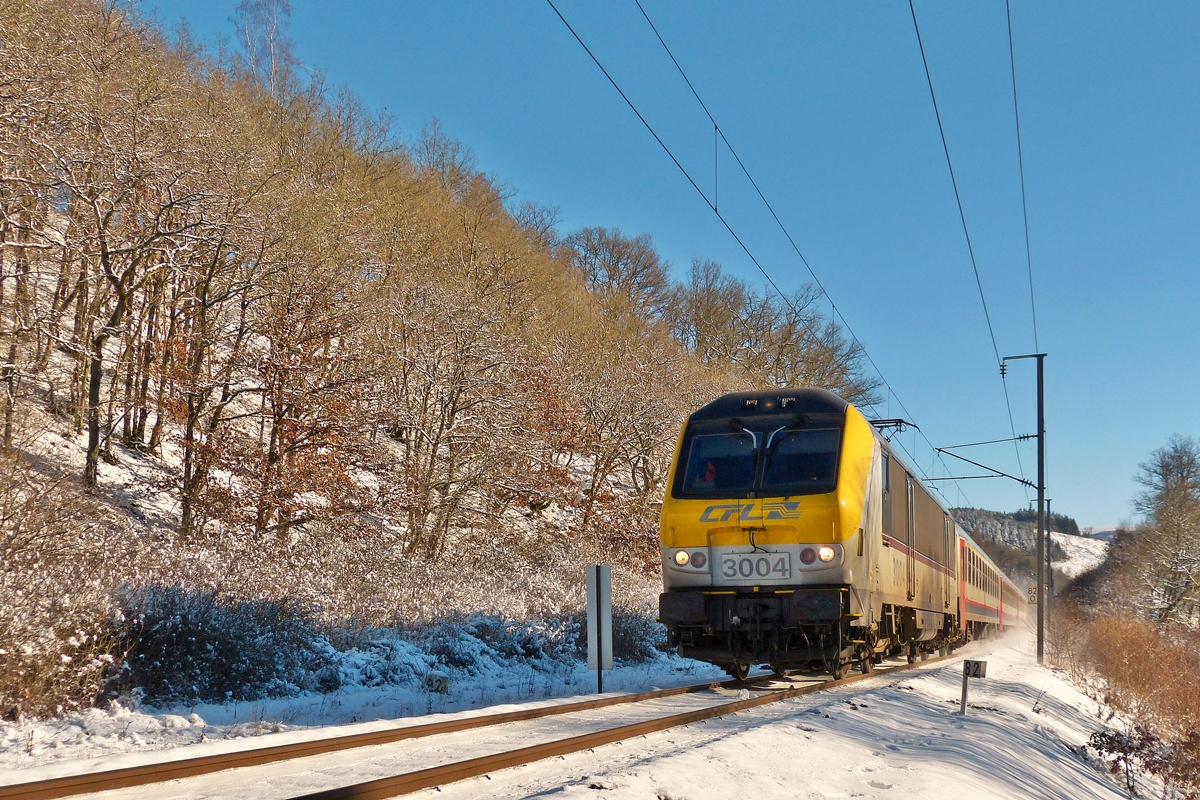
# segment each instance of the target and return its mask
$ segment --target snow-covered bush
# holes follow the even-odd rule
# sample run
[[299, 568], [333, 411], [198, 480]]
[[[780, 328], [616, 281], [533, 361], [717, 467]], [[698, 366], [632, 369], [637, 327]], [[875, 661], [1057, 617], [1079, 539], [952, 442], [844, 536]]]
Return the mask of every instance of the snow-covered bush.
[[129, 590], [122, 598], [123, 622], [118, 645], [125, 658], [109, 687], [114, 692], [128, 692], [138, 689], [155, 702], [249, 700], [293, 694], [299, 691], [338, 688], [331, 649], [314, 644], [319, 638], [311, 612], [294, 601], [280, 600], [230, 601], [214, 591], [190, 591], [177, 586], [154, 585]]
[[124, 529], [98, 503], [74, 490], [69, 481], [55, 475], [52, 468], [15, 455], [0, 455], [0, 716], [10, 720], [26, 716], [56, 714], [91, 705], [100, 694], [111, 663], [111, 620], [113, 611], [108, 588], [125, 550], [120, 543]]
[[1200, 796], [1200, 731], [1193, 730], [1173, 741], [1165, 741], [1145, 723], [1127, 724], [1125, 730], [1108, 729], [1093, 733], [1085, 747], [1095, 750], [1105, 760], [1113, 774], [1121, 776], [1130, 797], [1138, 796], [1139, 773], [1147, 772], [1158, 776], [1164, 784], [1162, 797], [1174, 800], [1194, 800]]
[[613, 646], [615, 658], [627, 663], [639, 663], [651, 660], [658, 655], [656, 644], [667, 639], [667, 631], [653, 616], [645, 612], [625, 610], [613, 613]]
[[579, 624], [572, 618], [535, 618], [523, 620], [513, 620], [500, 616], [473, 615], [462, 619], [450, 619], [407, 633], [405, 637], [433, 656], [440, 667], [474, 676], [498, 670], [508, 664], [520, 663], [542, 672], [566, 671], [574, 667], [575, 645], [579, 632]]
[[[570, 676], [587, 656], [581, 614], [513, 619], [500, 615], [459, 615], [402, 630], [378, 628], [350, 630], [322, 627], [312, 610], [296, 602], [231, 600], [214, 591], [188, 591], [176, 586], [151, 585], [126, 593], [116, 646], [124, 649], [124, 659], [108, 683], [110, 696], [132, 696], [149, 705], [231, 700], [252, 700], [311, 692], [324, 693], [352, 687], [392, 685], [420, 686], [427, 675], [437, 672], [466, 678], [526, 671]], [[614, 614], [614, 657], [621, 663], [640, 663], [658, 656], [653, 643], [663, 635], [657, 623], [643, 613], [626, 611]]]

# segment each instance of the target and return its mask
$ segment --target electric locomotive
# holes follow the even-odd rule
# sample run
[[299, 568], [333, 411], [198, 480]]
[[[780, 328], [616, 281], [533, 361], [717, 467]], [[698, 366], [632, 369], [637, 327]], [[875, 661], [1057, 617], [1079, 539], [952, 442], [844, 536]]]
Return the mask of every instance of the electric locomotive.
[[[678, 439], [660, 525], [664, 591], [660, 596], [660, 618], [680, 655], [719, 664], [736, 677], [744, 677], [752, 664], [767, 664], [777, 670], [822, 667], [838, 678], [855, 662], [866, 673], [887, 653], [906, 653], [910, 661], [925, 652], [955, 646], [994, 627], [1020, 619], [1020, 606], [1002, 612], [1003, 587], [1018, 593], [896, 455], [891, 446], [858, 409], [836, 395], [821, 388], [729, 393], [691, 414]], [[959, 579], [968, 551], [980, 582], [967, 587]]]

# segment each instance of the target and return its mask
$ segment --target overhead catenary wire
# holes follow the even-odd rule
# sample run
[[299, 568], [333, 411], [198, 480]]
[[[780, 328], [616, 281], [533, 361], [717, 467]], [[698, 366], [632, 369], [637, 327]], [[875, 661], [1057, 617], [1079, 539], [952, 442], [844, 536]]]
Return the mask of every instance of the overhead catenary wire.
[[710, 201], [704, 192], [623, 90], [554, 4], [553, 0], [546, 0], [553, 11], [611, 84], [695, 190], [700, 195], [762, 275], [794, 312], [797, 310], [742, 240], [722, 214], [718, 210], [714, 201]]
[[[1041, 352], [1038, 333], [1034, 285], [1029, 228], [1026, 186], [1023, 159], [1023, 149], [1015, 68], [1015, 53], [1010, 0], [1006, 0], [1006, 18], [1010, 59], [1010, 70], [1013, 98], [1014, 118], [1021, 192], [1021, 198], [1030, 300], [1032, 328], [1035, 352]], [[1025, 498], [1029, 502], [1028, 491]]]
[[948, 452], [948, 448], [940, 448], [938, 452], [943, 452], [951, 457], [980, 468], [990, 470], [998, 476], [1008, 478], [1017, 481], [1030, 488], [1037, 488], [1033, 483], [1027, 480], [1010, 475], [994, 468], [964, 457], [954, 453]]
[[[972, 268], [980, 298], [987, 328], [1000, 374], [1010, 428], [1015, 440], [1016, 436], [1011, 404], [1003, 365], [989, 312], [978, 266], [971, 239], [963, 205], [955, 174], [942, 119], [937, 101], [929, 65], [921, 34], [913, 0], [908, 0], [915, 31], [940, 136]], [[1019, 473], [1024, 486], [1024, 473], [1018, 444], [1014, 440], [1014, 450], [1017, 460]], [[1025, 494], [1028, 502], [1028, 492], [1026, 488]]]
[[1025, 434], [1014, 437], [992, 440], [940, 447], [939, 450], [942, 451], [987, 445], [1012, 441], [1025, 441], [1037, 438], [1035, 434]]
[[1010, 1], [1006, 0], [1006, 14], [1010, 61], [1010, 65], [1016, 138], [1019, 169], [1025, 245], [1035, 352], [1040, 352], [1038, 336], [1036, 308], [1031, 253], [1027, 203], [1018, 97], [1015, 69], [1015, 59]]
[[[855, 344], [887, 388], [889, 392], [889, 399], [893, 396], [907, 417], [912, 418], [911, 413], [889, 383], [863, 343], [854, 332], [852, 327], [841, 311], [807, 259], [802, 252], [791, 233], [783, 222], [732, 144], [729, 140], [686, 73], [643, 6], [640, 0], [635, 0], [636, 5], [663, 48], [713, 126], [715, 134], [719, 136], [762, 202], [800, 260], [823, 296], [828, 300], [833, 313], [841, 322]], [[924, 433], [917, 429], [935, 456], [936, 460], [941, 461], [944, 468], [949, 469], [932, 443]], [[920, 468], [915, 457], [902, 443], [898, 443], [916, 467]], [[713, 211], [717, 211], [715, 199], [716, 180], [715, 182], [716, 161], [714, 152], [714, 201], [709, 204]], [[962, 487], [956, 484], [959, 493], [963, 500], [968, 502]], [[562, 14], [558, 15], [562, 20]], [[613, 80], [609, 76], [610, 83]], [[579, 39], [577, 33], [575, 38]], [[596, 65], [600, 66], [598, 60]], [[605, 71], [606, 77], [609, 74]], [[596, 60], [594, 55], [592, 60]]]
[[[547, 0], [549, 6], [582, 48], [695, 190], [702, 198], [759, 271], [784, 302], [795, 312], [795, 307], [718, 209], [715, 200], [711, 200], [654, 129], [624, 91], [551, 0]], [[720, 136], [797, 254], [822, 293], [829, 301], [833, 311], [841, 321], [854, 342], [906, 414], [911, 417], [911, 413], [900, 399], [834, 302], [767, 199], [703, 102], [643, 9], [643, 14], [686, 81]], [[925, 473], [914, 454], [901, 444], [901, 448], [906, 454], [915, 468]], [[935, 447], [924, 433], [920, 432], [933, 454], [935, 460], [942, 461]], [[960, 495], [966, 501], [966, 495], [961, 486], [956, 485]], [[943, 467], [950, 471], [943, 461]]]

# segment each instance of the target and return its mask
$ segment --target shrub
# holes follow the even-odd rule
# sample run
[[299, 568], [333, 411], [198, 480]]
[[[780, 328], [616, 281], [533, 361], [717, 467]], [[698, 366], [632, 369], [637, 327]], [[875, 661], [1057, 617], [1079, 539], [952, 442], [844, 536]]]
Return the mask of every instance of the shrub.
[[613, 645], [615, 658], [625, 663], [641, 663], [654, 659], [659, 655], [655, 646], [657, 642], [667, 640], [667, 630], [649, 614], [636, 611], [614, 612], [613, 623]]
[[331, 648], [323, 646], [310, 611], [290, 600], [235, 601], [223, 598], [216, 591], [190, 591], [179, 587], [154, 584], [129, 591], [121, 598], [124, 618], [117, 645], [125, 657], [109, 686], [115, 694], [141, 689], [146, 699], [153, 702], [248, 700], [292, 694], [302, 690], [333, 689], [339, 685]]
[[[665, 640], [667, 635], [665, 628], [647, 612], [626, 608], [616, 608], [613, 613], [612, 624], [612, 641], [614, 661], [629, 664], [643, 663], [659, 656], [655, 646], [658, 641]], [[576, 642], [576, 658], [586, 661], [588, 644], [584, 618], [580, 624], [581, 629]]]
[[72, 490], [68, 481], [43, 465], [19, 454], [0, 452], [0, 716], [7, 719], [58, 714], [90, 706], [100, 695], [112, 662], [110, 644], [112, 606], [106, 585], [123, 560], [122, 529], [90, 498]]
[[1126, 615], [1089, 615], [1069, 602], [1057, 607], [1050, 632], [1050, 659], [1078, 676], [1093, 674], [1103, 680], [1105, 702], [1130, 713], [1139, 723], [1128, 731], [1100, 733], [1088, 744], [1110, 758], [1116, 771], [1123, 773], [1127, 782], [1132, 782], [1136, 766], [1158, 775], [1183, 798], [1200, 797], [1200, 733], [1195, 726], [1200, 717], [1200, 695], [1195, 692], [1195, 677], [1200, 669], [1200, 640], [1195, 632], [1155, 625], [1147, 620]]

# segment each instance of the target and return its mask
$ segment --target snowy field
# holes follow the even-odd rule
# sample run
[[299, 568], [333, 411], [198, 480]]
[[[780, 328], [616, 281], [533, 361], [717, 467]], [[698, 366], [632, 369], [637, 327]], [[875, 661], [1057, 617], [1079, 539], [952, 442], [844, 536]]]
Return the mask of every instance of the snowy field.
[[[1061, 674], [1034, 664], [1032, 638], [1023, 631], [1000, 641], [973, 643], [958, 654], [988, 660], [988, 678], [972, 681], [969, 715], [958, 715], [961, 661], [933, 665], [897, 676], [883, 676], [834, 690], [492, 774], [420, 793], [419, 798], [463, 798], [587, 797], [675, 800], [767, 798], [930, 798], [934, 800], [967, 800], [975, 798], [1126, 798], [1097, 756], [1081, 747], [1110, 714]], [[119, 793], [130, 798], [286, 797], [522, 746], [544, 739], [627, 723], [648, 714], [643, 704], [462, 732], [429, 740], [415, 740], [200, 777]], [[187, 755], [328, 735], [315, 730], [183, 748]], [[5, 781], [26, 780], [79, 771], [81, 764], [61, 763], [6, 773]], [[167, 752], [95, 760], [87, 768], [122, 766], [173, 756]], [[702, 700], [691, 695], [664, 702], [675, 711]], [[1162, 787], [1146, 784], [1142, 795], [1157, 796]], [[355, 724], [337, 732], [363, 729]]]
[[1062, 572], [1072, 579], [1102, 563], [1106, 557], [1110, 541], [1100, 537], [1091, 538], [1052, 532], [1051, 536], [1054, 542], [1060, 545], [1067, 554], [1068, 559], [1053, 562], [1053, 567]]

